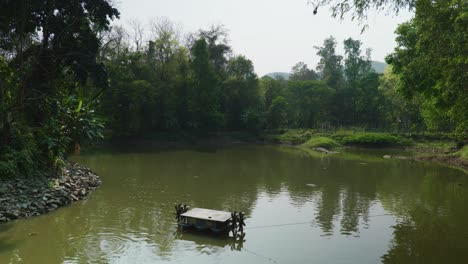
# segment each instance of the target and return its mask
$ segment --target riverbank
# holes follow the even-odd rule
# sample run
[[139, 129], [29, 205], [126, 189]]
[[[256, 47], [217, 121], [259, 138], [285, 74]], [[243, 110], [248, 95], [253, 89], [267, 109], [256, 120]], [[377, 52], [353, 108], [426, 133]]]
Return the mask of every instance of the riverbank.
[[340, 131], [319, 131], [311, 129], [286, 129], [288, 130], [262, 131], [255, 134], [241, 131], [213, 133], [198, 135], [187, 133], [162, 133], [154, 134], [149, 137], [134, 139], [117, 139], [106, 143], [97, 148], [107, 149], [111, 148], [128, 149], [132, 150], [136, 146], [151, 149], [157, 148], [168, 149], [198, 148], [225, 147], [241, 144], [273, 144], [288, 145], [311, 149], [329, 154], [337, 151], [342, 152], [347, 149], [362, 148], [378, 148], [383, 150], [388, 149], [400, 149], [405, 153], [411, 152], [412, 156], [407, 158], [422, 161], [435, 162], [461, 169], [468, 174], [468, 146], [463, 153], [457, 146], [457, 142], [448, 134], [433, 134], [429, 133], [413, 134], [373, 133], [352, 130]]
[[328, 154], [336, 152], [342, 152], [350, 148], [378, 148], [383, 150], [388, 149], [400, 149], [404, 152], [413, 154], [405, 157], [385, 154], [385, 158], [409, 159], [428, 162], [433, 162], [459, 169], [468, 174], [468, 144], [458, 150], [456, 141], [445, 135], [438, 137], [434, 135], [416, 135], [406, 134], [398, 135], [386, 133], [356, 133], [347, 131], [343, 133], [327, 133], [313, 132], [309, 130], [289, 130], [284, 133], [269, 135], [270, 139], [276, 143], [293, 145], [302, 148], [311, 149]]
[[32, 178], [17, 178], [0, 180], [0, 223], [8, 222], [17, 219], [41, 215], [55, 210], [59, 208], [70, 204], [75, 201], [82, 200], [101, 184], [100, 178], [93, 172], [89, 169], [73, 162], [67, 162], [62, 174], [55, 178], [42, 179]]

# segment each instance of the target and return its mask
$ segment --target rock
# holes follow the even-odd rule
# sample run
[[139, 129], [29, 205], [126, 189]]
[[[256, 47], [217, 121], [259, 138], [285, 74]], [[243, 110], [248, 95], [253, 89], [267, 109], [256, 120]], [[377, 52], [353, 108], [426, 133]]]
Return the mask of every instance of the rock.
[[71, 197], [73, 201], [78, 201], [79, 200], [75, 195], [71, 194], [70, 197]]
[[14, 179], [0, 181], [0, 223], [4, 223], [16, 219], [40, 215], [55, 210], [60, 207], [82, 199], [101, 184], [99, 177], [94, 174], [91, 170], [82, 167], [75, 163], [69, 162], [60, 177], [45, 181], [40, 179], [36, 180], [18, 178]]
[[313, 148], [314, 150], [322, 152], [328, 154], [329, 152], [330, 151], [326, 149], [321, 147], [316, 147], [318, 148]]
[[5, 217], [11, 220], [16, 219], [18, 218], [20, 214], [18, 213], [20, 212], [15, 211], [17, 212], [9, 212], [7, 211], [3, 213]]
[[405, 160], [410, 159], [410, 157], [400, 156], [384, 155], [383, 158], [388, 159], [398, 159]]

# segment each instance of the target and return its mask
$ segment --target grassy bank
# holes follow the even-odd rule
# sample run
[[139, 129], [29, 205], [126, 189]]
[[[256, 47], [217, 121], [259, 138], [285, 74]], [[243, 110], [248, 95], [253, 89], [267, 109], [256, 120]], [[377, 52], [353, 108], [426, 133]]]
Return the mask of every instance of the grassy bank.
[[264, 140], [269, 143], [286, 144], [298, 146], [302, 148], [311, 149], [324, 148], [330, 150], [338, 150], [342, 151], [350, 147], [375, 148], [399, 148], [403, 150], [409, 150], [415, 153], [415, 159], [425, 161], [435, 162], [456, 167], [468, 172], [468, 144], [459, 150], [456, 140], [447, 134], [432, 134], [428, 133], [420, 134], [402, 134], [380, 133], [370, 133], [351, 131], [338, 131], [333, 133], [316, 131], [305, 129], [294, 129], [273, 133], [269, 133], [263, 136]]
[[326, 147], [327, 145], [331, 147], [337, 147], [338, 145], [349, 146], [376, 147], [395, 147], [410, 146], [414, 144], [413, 139], [398, 135], [386, 133], [370, 133], [347, 131], [339, 131], [335, 133], [327, 133], [310, 130], [296, 129], [294, 130], [289, 130], [274, 134], [269, 134], [264, 137], [272, 142], [285, 144], [298, 145], [305, 144], [312, 147]]
[[115, 139], [107, 142], [102, 146], [105, 148], [118, 146], [132, 148], [139, 146], [166, 148], [181, 148], [203, 146], [211, 146], [215, 147], [235, 145], [245, 143], [276, 144], [292, 145], [311, 150], [320, 148], [332, 151], [344, 151], [348, 148], [393, 148], [411, 151], [416, 154], [415, 159], [448, 164], [468, 171], [468, 146], [458, 150], [456, 141], [447, 134], [432, 134], [428, 133], [420, 134], [367, 133], [362, 131], [350, 130], [339, 130], [335, 132], [323, 132], [311, 129], [288, 129], [290, 130], [265, 131], [254, 134], [244, 131], [197, 134], [180, 132], [174, 133], [161, 133], [144, 136], [135, 139], [123, 138]]

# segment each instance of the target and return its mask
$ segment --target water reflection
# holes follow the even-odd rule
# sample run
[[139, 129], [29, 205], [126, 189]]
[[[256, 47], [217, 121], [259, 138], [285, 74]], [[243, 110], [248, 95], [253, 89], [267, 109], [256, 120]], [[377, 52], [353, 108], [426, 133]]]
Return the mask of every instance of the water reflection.
[[[201, 252], [207, 252], [202, 249], [208, 246], [220, 249], [224, 248], [228, 248], [232, 251], [242, 251], [244, 243], [246, 240], [246, 232], [238, 233], [234, 236], [227, 234], [218, 234], [216, 235], [205, 232], [200, 232], [195, 230], [181, 231], [179, 228], [175, 233], [175, 239], [182, 241], [189, 241], [195, 244], [199, 248]], [[208, 253], [211, 253], [210, 250]]]
[[[433, 165], [400, 160], [384, 160], [381, 155], [358, 152], [329, 156], [301, 151], [293, 148], [266, 146], [243, 146], [227, 149], [203, 151], [185, 150], [157, 152], [120, 152], [83, 155], [74, 159], [89, 166], [103, 176], [104, 185], [89, 199], [48, 215], [0, 226], [0, 263], [84, 263], [88, 262], [119, 263], [187, 262], [194, 263], [269, 263], [273, 259], [279, 262], [294, 263], [316, 262], [321, 263], [402, 263], [461, 262], [468, 261], [468, 213], [465, 208], [468, 203], [468, 179], [457, 171]], [[176, 203], [185, 203], [191, 206], [229, 211], [245, 211], [248, 217], [246, 231], [248, 238], [216, 238], [190, 233], [179, 233], [173, 213]], [[37, 236], [27, 236], [32, 232], [38, 232]]]

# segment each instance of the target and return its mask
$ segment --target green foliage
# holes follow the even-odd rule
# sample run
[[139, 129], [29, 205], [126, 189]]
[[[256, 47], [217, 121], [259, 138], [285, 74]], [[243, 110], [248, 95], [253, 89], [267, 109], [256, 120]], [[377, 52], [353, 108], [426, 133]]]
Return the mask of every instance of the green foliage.
[[354, 145], [372, 147], [382, 147], [401, 146], [405, 146], [413, 144], [410, 140], [396, 136], [392, 135], [385, 134], [371, 133], [367, 133], [365, 134], [357, 134], [344, 137], [341, 140], [342, 143], [346, 145]]
[[466, 145], [462, 148], [461, 148], [459, 152], [461, 157], [466, 160], [468, 160], [468, 145]]
[[414, 4], [417, 0], [313, 0], [311, 1], [316, 7], [320, 7], [330, 5], [333, 17], [340, 17], [342, 20], [346, 14], [351, 14], [351, 18], [361, 21], [365, 20], [369, 11], [372, 10], [384, 10], [391, 11], [397, 13], [401, 10], [407, 9], [410, 10], [414, 8]]
[[399, 76], [393, 73], [391, 66], [388, 66], [385, 70], [379, 81], [379, 89], [385, 99], [382, 105], [383, 120], [387, 129], [397, 132], [411, 132], [420, 131], [425, 129], [424, 123], [421, 111], [421, 100], [416, 97], [410, 100], [405, 99], [398, 91]]
[[264, 103], [265, 109], [269, 109], [273, 101], [273, 99], [279, 96], [283, 96], [285, 93], [285, 87], [284, 82], [277, 80], [274, 79], [270, 77], [263, 77], [261, 80], [260, 87], [262, 95], [264, 99]]
[[219, 110], [219, 81], [213, 66], [210, 62], [210, 56], [206, 39], [202, 38], [196, 41], [191, 51], [192, 58], [191, 65], [192, 72], [191, 81], [191, 90], [192, 99], [190, 108], [193, 119], [193, 128], [202, 130], [203, 131], [216, 131], [221, 125], [223, 117]]
[[289, 78], [289, 80], [302, 81], [314, 80], [318, 80], [319, 78], [318, 74], [313, 70], [308, 68], [307, 64], [304, 63], [304, 62], [300, 62], [298, 63], [292, 67], [291, 74]]
[[277, 136], [273, 139], [281, 143], [288, 143], [296, 145], [301, 144], [309, 140], [312, 136], [312, 135], [309, 131], [301, 129], [291, 129]]
[[313, 137], [305, 143], [301, 145], [301, 146], [309, 148], [315, 148], [320, 147], [328, 149], [332, 149], [340, 146], [340, 144], [334, 140], [330, 138], [324, 137], [315, 137], [316, 136]]
[[31, 129], [27, 127], [16, 124], [12, 124], [10, 144], [1, 148], [0, 149], [0, 178], [5, 177], [13, 177], [18, 175], [31, 176], [40, 174], [43, 169], [43, 156], [41, 156]]
[[[260, 102], [260, 98], [259, 83], [256, 75], [254, 71], [253, 63], [243, 56], [238, 56], [230, 59], [227, 70], [227, 78], [222, 85], [222, 94], [224, 95], [223, 106], [225, 117], [226, 127], [229, 129], [244, 128], [244, 124], [250, 123], [255, 119], [259, 120], [261, 107]], [[248, 125], [251, 127], [252, 123]]]
[[241, 116], [241, 118], [242, 126], [248, 130], [248, 131], [256, 133], [262, 130], [265, 124], [265, 120], [263, 114], [263, 113], [256, 109], [247, 109]]
[[462, 0], [433, 1], [425, 0], [415, 1], [416, 11], [415, 17], [410, 21], [399, 26], [397, 30], [397, 46], [394, 53], [387, 57], [387, 62], [391, 64], [395, 73], [400, 77], [399, 90], [408, 98], [420, 97], [425, 101], [422, 103], [424, 119], [428, 127], [435, 130], [454, 131], [458, 134], [465, 134], [468, 130], [468, 95], [467, 90], [468, 76], [466, 72], [468, 65], [466, 58], [468, 35], [466, 28], [468, 27], [468, 4]]
[[282, 96], [276, 96], [278, 97], [274, 98], [268, 111], [267, 124], [268, 127], [272, 129], [282, 128], [282, 127], [286, 126], [288, 120], [287, 118], [288, 104], [287, 100]]
[[344, 83], [343, 68], [342, 62], [343, 58], [342, 56], [336, 54], [336, 47], [337, 43], [334, 37], [331, 36], [325, 40], [322, 47], [314, 47], [317, 51], [317, 55], [321, 58], [317, 66], [317, 70], [321, 73], [322, 80], [324, 80], [332, 89], [338, 90], [342, 88]]
[[73, 143], [86, 139], [94, 140], [101, 137], [102, 122], [93, 111], [91, 102], [95, 102], [109, 82], [103, 65], [96, 60], [100, 44], [98, 34], [108, 29], [110, 21], [120, 14], [105, 0], [87, 1], [83, 0], [73, 1], [51, 1], [44, 3], [40, 1], [26, 0], [24, 1], [3, 1], [0, 10], [0, 82], [0, 176], [33, 175], [52, 175], [61, 167], [64, 158]]
[[335, 91], [322, 82], [316, 81], [289, 81], [287, 88], [287, 95], [289, 106], [289, 119], [291, 120], [290, 125], [295, 127], [308, 128], [316, 127], [321, 123], [329, 121], [331, 119], [331, 115], [330, 111], [333, 98]]

